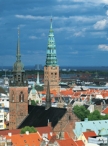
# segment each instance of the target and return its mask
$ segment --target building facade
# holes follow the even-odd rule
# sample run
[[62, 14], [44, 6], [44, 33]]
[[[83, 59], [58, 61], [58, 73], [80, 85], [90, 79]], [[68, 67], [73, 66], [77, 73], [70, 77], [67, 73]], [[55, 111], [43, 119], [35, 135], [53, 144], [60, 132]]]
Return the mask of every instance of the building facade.
[[54, 32], [52, 26], [52, 20], [51, 18], [50, 31], [49, 29], [48, 43], [47, 50], [46, 63], [44, 67], [44, 90], [47, 90], [47, 83], [49, 80], [50, 90], [56, 90], [58, 94], [60, 89], [59, 84], [59, 67], [57, 63], [56, 48], [55, 40], [54, 36]]
[[1, 104], [3, 103], [0, 103], [0, 130], [4, 129], [5, 128], [4, 123], [4, 109], [3, 111]]
[[24, 66], [21, 61], [20, 47], [19, 34], [19, 29], [18, 31], [18, 41], [17, 45], [16, 62], [14, 63], [13, 70], [13, 78], [10, 82], [9, 93], [9, 129], [16, 129], [28, 114], [28, 87], [26, 78], [25, 73]]

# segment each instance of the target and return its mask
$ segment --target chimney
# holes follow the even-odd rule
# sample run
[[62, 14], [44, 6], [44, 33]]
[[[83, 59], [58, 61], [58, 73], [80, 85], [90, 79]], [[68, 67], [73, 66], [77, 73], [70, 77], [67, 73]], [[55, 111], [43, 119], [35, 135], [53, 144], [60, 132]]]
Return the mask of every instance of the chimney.
[[8, 137], [9, 135], [11, 138], [12, 134], [13, 133], [8, 133]]
[[48, 122], [48, 127], [51, 127], [52, 129], [52, 122]]

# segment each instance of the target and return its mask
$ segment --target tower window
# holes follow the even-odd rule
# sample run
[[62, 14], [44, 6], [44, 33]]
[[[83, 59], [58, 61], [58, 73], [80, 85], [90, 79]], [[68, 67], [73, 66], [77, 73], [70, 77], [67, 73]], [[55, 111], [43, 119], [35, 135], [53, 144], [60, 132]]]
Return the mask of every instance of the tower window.
[[21, 90], [19, 97], [19, 102], [24, 102], [24, 95], [22, 91]]
[[14, 102], [15, 98], [14, 92], [12, 92], [12, 102]]

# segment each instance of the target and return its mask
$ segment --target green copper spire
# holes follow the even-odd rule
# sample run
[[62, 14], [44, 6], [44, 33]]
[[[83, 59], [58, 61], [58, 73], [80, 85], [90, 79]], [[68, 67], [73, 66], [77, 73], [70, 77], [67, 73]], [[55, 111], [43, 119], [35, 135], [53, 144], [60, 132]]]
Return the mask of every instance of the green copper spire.
[[49, 33], [48, 40], [47, 53], [46, 62], [46, 66], [57, 66], [57, 62], [56, 51], [56, 47], [55, 43], [54, 34], [52, 26], [52, 19], [51, 17], [51, 21]]

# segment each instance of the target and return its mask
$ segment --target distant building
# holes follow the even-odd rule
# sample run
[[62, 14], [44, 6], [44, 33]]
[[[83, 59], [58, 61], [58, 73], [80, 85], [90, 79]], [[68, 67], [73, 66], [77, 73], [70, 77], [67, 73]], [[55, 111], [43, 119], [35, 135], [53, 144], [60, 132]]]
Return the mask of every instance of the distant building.
[[[1, 130], [5, 128], [4, 123], [4, 110], [1, 108], [0, 109], [0, 130]], [[0, 107], [1, 107], [1, 103], [0, 102]]]
[[30, 89], [30, 91], [29, 95], [28, 100], [33, 100], [39, 104], [42, 104], [42, 101], [38, 94], [38, 93], [35, 88], [33, 84], [31, 91]]
[[47, 87], [47, 83], [49, 79], [50, 89], [52, 90], [56, 90], [59, 94], [60, 89], [59, 82], [59, 67], [57, 63], [56, 48], [54, 36], [52, 25], [52, 20], [51, 18], [51, 23], [49, 32], [48, 43], [47, 50], [46, 63], [44, 67], [44, 88], [46, 91]]

